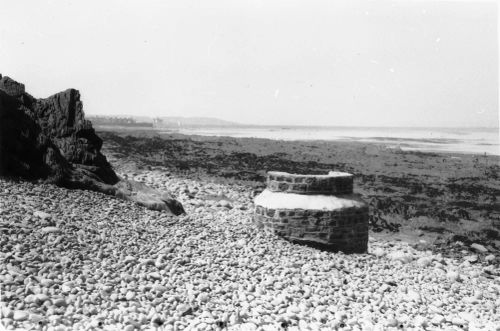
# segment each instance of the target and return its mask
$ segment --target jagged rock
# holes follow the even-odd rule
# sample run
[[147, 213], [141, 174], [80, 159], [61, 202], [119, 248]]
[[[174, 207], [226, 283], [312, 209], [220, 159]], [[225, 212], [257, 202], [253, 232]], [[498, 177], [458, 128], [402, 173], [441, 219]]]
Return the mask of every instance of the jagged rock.
[[34, 179], [41, 178], [53, 183], [77, 187], [89, 180], [111, 185], [117, 183], [119, 179], [104, 156], [100, 152], [102, 141], [96, 134], [90, 122], [85, 120], [78, 90], [70, 89], [56, 94], [46, 99], [36, 99], [24, 92], [24, 85], [18, 83], [7, 77], [1, 77], [0, 82], [0, 149], [1, 157], [0, 173]]
[[184, 212], [181, 205], [168, 194], [157, 191], [146, 186], [126, 181], [118, 177], [104, 155], [100, 152], [103, 142], [96, 134], [90, 121], [85, 120], [80, 94], [76, 89], [69, 89], [44, 99], [37, 99], [25, 92], [24, 86], [8, 77], [0, 75], [0, 175], [16, 176], [32, 180], [41, 180], [70, 188], [88, 189], [118, 196], [156, 210], [171, 210], [175, 215]]
[[24, 84], [19, 83], [13, 80], [8, 77], [3, 77], [3, 79], [1, 74], [0, 77], [0, 89], [5, 91], [8, 94], [15, 97], [19, 97], [25, 93], [25, 88]]

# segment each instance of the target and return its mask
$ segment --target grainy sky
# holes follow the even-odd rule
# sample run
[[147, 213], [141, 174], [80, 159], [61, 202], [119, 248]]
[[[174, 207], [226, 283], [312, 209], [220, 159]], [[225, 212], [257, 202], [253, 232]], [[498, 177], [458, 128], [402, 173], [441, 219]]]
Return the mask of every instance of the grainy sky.
[[0, 23], [0, 72], [26, 84], [27, 90], [36, 97], [45, 97], [70, 87], [80, 89], [86, 114], [121, 114], [163, 116], [209, 116], [242, 123], [372, 126], [498, 126], [498, 7], [494, 1], [300, 1], [253, 0], [167, 1], [72, 1], [3, 1]]

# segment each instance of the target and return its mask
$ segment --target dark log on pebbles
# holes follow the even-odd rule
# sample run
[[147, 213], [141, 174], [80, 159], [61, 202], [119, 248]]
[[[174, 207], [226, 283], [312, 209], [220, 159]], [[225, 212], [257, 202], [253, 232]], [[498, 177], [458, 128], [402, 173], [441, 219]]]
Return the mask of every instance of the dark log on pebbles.
[[182, 205], [167, 193], [158, 191], [139, 183], [129, 182], [118, 177], [110, 164], [101, 152], [102, 140], [95, 132], [90, 121], [85, 120], [79, 91], [72, 88], [44, 99], [37, 99], [25, 92], [24, 85], [0, 74], [0, 175], [18, 177], [30, 180], [38, 180], [68, 188], [87, 189], [117, 196], [124, 199], [133, 201], [148, 208], [156, 210], [169, 210], [176, 215], [183, 213]]

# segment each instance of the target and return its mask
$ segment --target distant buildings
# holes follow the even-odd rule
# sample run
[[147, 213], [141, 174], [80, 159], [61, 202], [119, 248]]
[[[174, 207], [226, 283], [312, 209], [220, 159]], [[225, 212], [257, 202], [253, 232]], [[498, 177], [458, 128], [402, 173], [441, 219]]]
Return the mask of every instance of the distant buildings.
[[138, 127], [153, 127], [153, 123], [145, 122], [138, 122], [134, 119], [130, 117], [123, 117], [101, 116], [87, 116], [87, 118], [94, 124], [92, 125], [113, 126]]

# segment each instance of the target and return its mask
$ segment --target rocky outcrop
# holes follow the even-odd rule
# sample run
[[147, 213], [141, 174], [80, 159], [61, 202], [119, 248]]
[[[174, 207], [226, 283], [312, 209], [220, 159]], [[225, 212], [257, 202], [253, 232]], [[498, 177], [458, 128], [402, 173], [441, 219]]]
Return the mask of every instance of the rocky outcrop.
[[182, 206], [166, 193], [156, 191], [144, 185], [124, 180], [118, 177], [104, 155], [100, 152], [103, 141], [97, 136], [90, 121], [85, 120], [80, 94], [76, 89], [69, 89], [44, 99], [37, 99], [26, 93], [24, 85], [0, 74], [0, 175], [16, 176], [32, 180], [40, 180], [71, 188], [88, 189], [114, 195], [124, 199], [131, 200], [155, 210], [169, 210], [176, 215], [183, 212]]
[[24, 84], [19, 83], [13, 80], [8, 77], [2, 77], [0, 74], [0, 89], [2, 89], [6, 93], [14, 97], [18, 97], [22, 96], [25, 92], [25, 88]]

